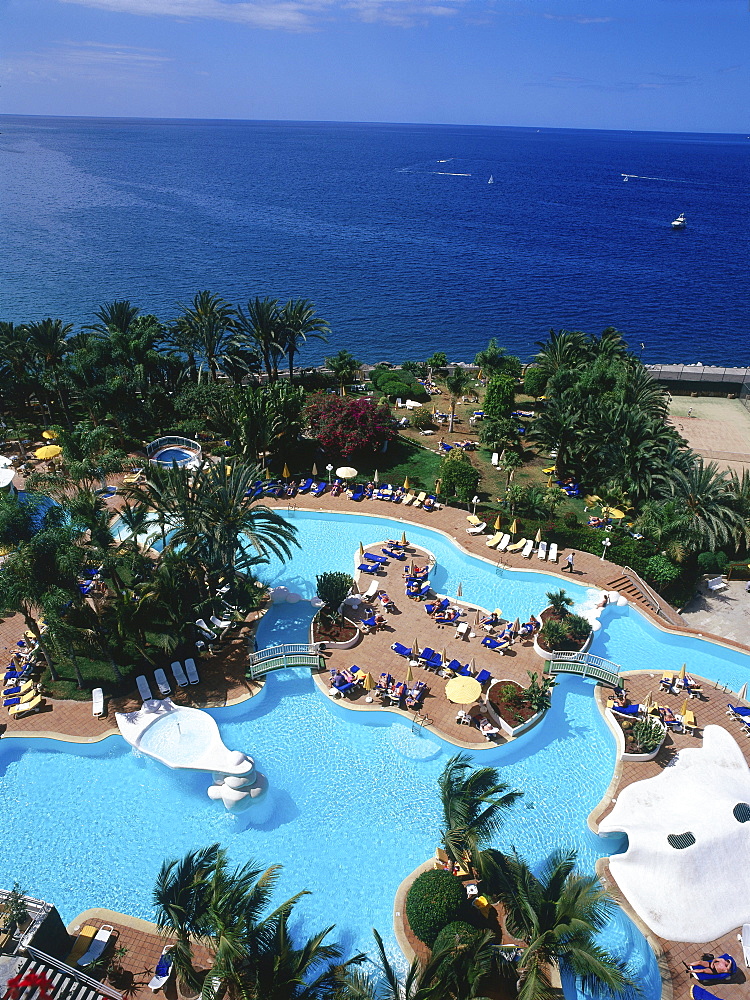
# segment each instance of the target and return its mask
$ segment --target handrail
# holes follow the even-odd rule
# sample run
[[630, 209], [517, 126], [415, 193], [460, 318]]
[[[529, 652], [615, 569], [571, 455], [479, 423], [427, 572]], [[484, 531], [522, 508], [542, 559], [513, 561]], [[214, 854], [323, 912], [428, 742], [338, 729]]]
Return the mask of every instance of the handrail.
[[626, 565], [622, 567], [624, 573], [628, 578], [633, 586], [641, 590], [642, 595], [652, 606], [657, 614], [667, 618], [663, 613], [661, 603], [659, 598], [655, 591], [630, 567]]
[[59, 960], [32, 946], [26, 946], [25, 951], [35, 959], [60, 971], [71, 976], [78, 981], [87, 985], [111, 1000], [124, 1000], [121, 993]]
[[319, 650], [319, 643], [289, 643], [275, 646], [267, 647], [259, 651], [249, 653], [249, 659], [251, 666], [266, 660], [289, 654], [317, 654]]
[[550, 673], [554, 674], [563, 672], [579, 674], [585, 677], [590, 676], [602, 682], [616, 686], [619, 682], [620, 665], [595, 654], [581, 652], [556, 650], [551, 654]]
[[170, 445], [179, 445], [190, 448], [197, 451], [199, 455], [203, 452], [199, 443], [195, 440], [177, 435], [169, 435], [158, 438], [146, 445], [145, 451], [149, 458], [161, 448]]

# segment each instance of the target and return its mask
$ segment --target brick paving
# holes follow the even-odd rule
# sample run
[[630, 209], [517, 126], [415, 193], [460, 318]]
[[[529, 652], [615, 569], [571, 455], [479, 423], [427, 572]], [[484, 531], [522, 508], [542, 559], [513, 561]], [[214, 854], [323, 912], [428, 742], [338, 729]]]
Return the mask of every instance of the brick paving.
[[[696, 735], [669, 732], [664, 745], [654, 761], [628, 761], [620, 762], [604, 803], [591, 814], [590, 821], [596, 829], [598, 824], [611, 810], [613, 801], [627, 785], [658, 775], [684, 747], [701, 747], [702, 741], [701, 732], [706, 725], [718, 725], [728, 730], [736, 739], [746, 759], [750, 764], [750, 743], [739, 730], [739, 724], [728, 717], [726, 711], [728, 701], [738, 705], [737, 696], [706, 680], [702, 680], [703, 698], [690, 700], [689, 704], [695, 715], [699, 728]], [[741, 946], [737, 940], [739, 926], [715, 941], [693, 944], [656, 939], [663, 952], [671, 974], [675, 1000], [686, 1000], [690, 995], [690, 986], [696, 982], [687, 975], [683, 964], [699, 961], [702, 954], [708, 952], [718, 955], [726, 952], [734, 956], [739, 966], [743, 966]], [[650, 691], [653, 700], [677, 713], [685, 698], [684, 694], [675, 695], [659, 690], [660, 672], [638, 671], [623, 674], [630, 703], [643, 703]], [[736, 986], [746, 981], [746, 973], [739, 971], [730, 984], [711, 984], [711, 991], [724, 1000], [737, 996]], [[599, 866], [602, 877], [619, 901], [624, 902], [605, 860]], [[597, 695], [602, 705], [607, 692], [599, 688]], [[678, 894], [676, 905], [686, 905], [687, 901]]]

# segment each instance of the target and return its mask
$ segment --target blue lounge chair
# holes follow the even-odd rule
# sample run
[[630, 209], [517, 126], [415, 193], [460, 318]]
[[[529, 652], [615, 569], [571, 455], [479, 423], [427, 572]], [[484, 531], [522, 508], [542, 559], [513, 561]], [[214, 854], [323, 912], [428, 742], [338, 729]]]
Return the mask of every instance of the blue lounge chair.
[[458, 674], [462, 676], [468, 676], [473, 677], [473, 674], [472, 674], [468, 664], [465, 664], [458, 670]]
[[508, 640], [500, 641], [490, 636], [486, 636], [481, 642], [482, 646], [486, 647], [492, 650], [495, 650], [506, 647], [510, 644]]
[[717, 957], [730, 961], [730, 970], [725, 973], [717, 973], [706, 971], [695, 971], [691, 970], [691, 975], [701, 982], [718, 983], [725, 982], [733, 977], [737, 970], [736, 962], [731, 955], [725, 953]]
[[429, 647], [425, 647], [421, 652], [419, 659], [429, 662], [432, 658], [436, 655], [435, 650]]
[[407, 647], [402, 644], [398, 642], [394, 642], [390, 648], [399, 655], [406, 657], [411, 657], [411, 648]]
[[312, 487], [314, 483], [314, 479], [312, 477], [308, 477], [305, 482], [301, 484], [298, 490], [298, 493], [303, 494], [308, 492]]
[[311, 495], [318, 497], [324, 493], [326, 489], [326, 482], [320, 482], [311, 490]]
[[[640, 706], [638, 704], [632, 704], [632, 705], [617, 707], [619, 706], [612, 706], [611, 711], [615, 712], [622, 715], [638, 715]], [[678, 720], [675, 720], [676, 723], [681, 725]], [[675, 723], [670, 723], [674, 725]]]
[[479, 683], [483, 685], [492, 678], [491, 674], [488, 670], [484, 669], [477, 674], [476, 679]]
[[438, 612], [446, 610], [450, 605], [450, 600], [447, 598], [443, 598], [440, 602], [434, 603], [428, 603], [425, 605], [425, 609], [428, 614], [432, 614], [434, 611]]
[[380, 564], [378, 563], [373, 564], [363, 563], [358, 566], [359, 571], [364, 573], [373, 574], [377, 574]]
[[728, 709], [731, 714], [735, 716], [746, 717], [750, 717], [750, 708], [739, 706], [735, 706], [728, 702]]
[[399, 552], [386, 548], [382, 548], [381, 551], [384, 555], [391, 559], [402, 561], [406, 561], [406, 556], [403, 552]]
[[695, 1000], [720, 1000], [719, 997], [702, 987], [694, 984], [691, 988], [691, 997]]
[[424, 597], [430, 592], [431, 586], [429, 582], [427, 582], [420, 588], [419, 592], [419, 596]]
[[358, 502], [362, 500], [364, 496], [365, 491], [365, 487], [361, 485], [356, 485], [352, 491], [351, 500]]
[[364, 557], [368, 561], [382, 565], [386, 564], [388, 560], [385, 556], [374, 554], [367, 552]]
[[462, 665], [459, 660], [453, 659], [446, 665], [446, 669], [447, 669], [457, 674], [461, 673]]
[[377, 624], [374, 614], [372, 617], [362, 620], [362, 624], [372, 628], [377, 628]]

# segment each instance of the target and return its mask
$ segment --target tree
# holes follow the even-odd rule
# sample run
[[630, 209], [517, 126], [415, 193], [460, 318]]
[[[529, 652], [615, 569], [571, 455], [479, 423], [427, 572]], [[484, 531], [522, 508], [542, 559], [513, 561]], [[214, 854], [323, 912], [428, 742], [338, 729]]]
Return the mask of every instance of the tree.
[[449, 394], [450, 402], [450, 413], [449, 432], [453, 433], [455, 417], [455, 410], [457, 402], [467, 391], [473, 381], [473, 377], [464, 369], [456, 368], [452, 375], [447, 375], [443, 381]]
[[330, 331], [329, 323], [316, 315], [314, 303], [306, 299], [288, 300], [281, 310], [279, 316], [279, 325], [280, 329], [279, 342], [288, 359], [289, 365], [289, 377], [291, 382], [293, 377], [294, 357], [299, 351], [300, 345], [306, 343], [308, 338], [313, 337], [325, 341]]
[[516, 384], [515, 379], [507, 375], [496, 375], [489, 379], [483, 404], [485, 417], [497, 420], [508, 419], [513, 408]]
[[447, 355], [443, 352], [436, 352], [427, 359], [425, 363], [431, 374], [440, 373], [447, 365]]
[[443, 817], [441, 836], [447, 853], [453, 861], [465, 861], [469, 858], [480, 872], [488, 860], [481, 848], [500, 828], [505, 810], [522, 796], [523, 792], [511, 790], [508, 785], [500, 780], [498, 771], [491, 767], [473, 768], [469, 756], [460, 752], [448, 761], [438, 781]]
[[524, 392], [528, 395], [537, 398], [543, 395], [545, 391], [547, 383], [547, 376], [541, 368], [535, 365], [531, 365], [526, 368], [524, 375]]
[[487, 348], [480, 351], [475, 355], [474, 363], [480, 368], [484, 375], [488, 377], [503, 374], [516, 378], [521, 375], [521, 363], [519, 358], [507, 354], [506, 348], [498, 347], [496, 338], [492, 338], [489, 342]]
[[63, 396], [60, 378], [66, 356], [71, 349], [67, 339], [73, 328], [72, 324], [65, 324], [59, 319], [47, 318], [39, 322], [32, 323], [25, 327], [28, 354], [36, 361], [38, 366], [36, 374], [38, 382], [42, 386], [48, 377], [52, 388], [58, 399], [65, 420], [69, 424], [70, 418], [67, 404]]
[[253, 300], [249, 300], [245, 311], [240, 307], [237, 311], [235, 346], [249, 341], [257, 348], [263, 360], [268, 382], [275, 382], [278, 376], [278, 364], [284, 352], [281, 316], [277, 299], [267, 297], [263, 299], [257, 297]]
[[555, 615], [559, 618], [563, 618], [569, 614], [569, 608], [574, 605], [573, 599], [569, 597], [563, 589], [547, 592], [546, 597]]
[[323, 610], [329, 619], [333, 619], [339, 610], [350, 591], [353, 583], [352, 577], [344, 572], [326, 572], [316, 577], [317, 583], [316, 593], [325, 606]]
[[472, 464], [467, 454], [461, 449], [452, 449], [443, 460], [441, 471], [441, 494], [448, 498], [456, 496], [460, 502], [469, 503], [471, 499], [476, 493], [480, 479], [480, 473]]
[[667, 557], [661, 554], [656, 554], [647, 560], [644, 576], [654, 584], [661, 590], [678, 579], [680, 575], [680, 571], [679, 567], [674, 565]]
[[347, 459], [359, 452], [370, 454], [380, 450], [398, 436], [389, 408], [385, 405], [376, 404], [366, 399], [318, 395], [311, 398], [304, 412], [304, 417], [308, 434], [318, 440], [324, 449]]
[[689, 518], [688, 525], [689, 536], [695, 549], [716, 549], [729, 542], [737, 543], [742, 539], [747, 540], [750, 533], [748, 523], [739, 508], [738, 500], [730, 487], [728, 472], [719, 470], [716, 463], [704, 464], [703, 458], [697, 457], [689, 471], [675, 470], [675, 474], [663, 492], [664, 498], [673, 498], [684, 506]]
[[340, 387], [343, 394], [346, 384], [351, 383], [357, 375], [361, 367], [362, 363], [355, 358], [351, 353], [342, 348], [336, 355], [325, 358], [325, 364], [333, 372]]
[[236, 313], [230, 304], [217, 295], [204, 290], [195, 295], [190, 306], [181, 306], [182, 312], [176, 324], [203, 357], [208, 367], [210, 379], [215, 380], [218, 372], [219, 358], [225, 349], [230, 335], [234, 329]]
[[605, 990], [617, 996], [638, 987], [626, 972], [626, 965], [601, 947], [595, 939], [617, 906], [593, 876], [580, 875], [575, 869], [576, 851], [557, 851], [552, 853], [537, 877], [516, 853], [502, 857], [497, 894], [506, 911], [506, 924], [511, 934], [526, 942], [518, 966], [519, 979], [518, 1000], [551, 1000], [556, 994], [550, 982], [549, 969], [555, 967], [570, 971], [582, 992], [595, 995]]

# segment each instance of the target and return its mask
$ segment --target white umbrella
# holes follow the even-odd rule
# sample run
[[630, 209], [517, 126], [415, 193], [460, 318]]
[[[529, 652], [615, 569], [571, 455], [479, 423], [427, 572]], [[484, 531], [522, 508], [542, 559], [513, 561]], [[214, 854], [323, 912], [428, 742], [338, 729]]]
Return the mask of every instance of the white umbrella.
[[379, 473], [377, 469], [376, 468], [373, 478], [373, 482], [377, 484], [378, 482], [379, 484]]
[[352, 467], [344, 466], [336, 469], [336, 476], [342, 479], [348, 479], [353, 478], [357, 476], [357, 470]]
[[0, 456], [0, 467], [7, 467], [11, 465], [13, 460], [11, 458], [4, 456]]
[[740, 689], [737, 695], [738, 700], [742, 701], [747, 700], [747, 691], [748, 685], [746, 681]]
[[0, 468], [0, 488], [3, 488], [9, 485], [13, 480], [15, 474], [13, 468]]

